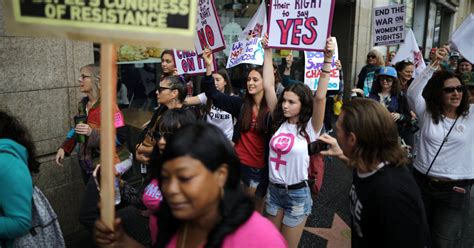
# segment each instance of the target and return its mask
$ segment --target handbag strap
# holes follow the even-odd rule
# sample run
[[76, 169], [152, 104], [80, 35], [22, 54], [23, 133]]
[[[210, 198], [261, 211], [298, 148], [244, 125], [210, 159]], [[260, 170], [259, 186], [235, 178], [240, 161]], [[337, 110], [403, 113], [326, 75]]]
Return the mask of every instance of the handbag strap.
[[426, 173], [425, 172], [425, 177], [427, 177], [429, 172], [431, 169], [435, 161], [441, 150], [441, 149], [447, 140], [448, 137], [455, 125], [459, 117], [458, 115], [457, 117], [444, 138], [440, 146], [431, 163]]

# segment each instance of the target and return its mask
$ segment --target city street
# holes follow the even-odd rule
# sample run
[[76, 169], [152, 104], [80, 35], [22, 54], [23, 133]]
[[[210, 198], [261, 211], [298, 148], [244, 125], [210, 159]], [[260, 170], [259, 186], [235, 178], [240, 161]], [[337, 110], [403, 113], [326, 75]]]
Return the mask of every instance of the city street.
[[[338, 160], [327, 161], [324, 183], [319, 196], [314, 199], [313, 210], [307, 221], [305, 230], [303, 234], [299, 247], [305, 248], [314, 247], [330, 247], [339, 248], [350, 247], [350, 219], [348, 193], [350, 188], [352, 177], [352, 171], [344, 165]], [[86, 247], [93, 247], [88, 235], [85, 231], [71, 237], [67, 237], [66, 241], [69, 247], [73, 248]], [[474, 248], [474, 209], [471, 207], [471, 217], [469, 223], [468, 233], [466, 233], [462, 248]], [[471, 194], [471, 201], [474, 201], [474, 194]]]

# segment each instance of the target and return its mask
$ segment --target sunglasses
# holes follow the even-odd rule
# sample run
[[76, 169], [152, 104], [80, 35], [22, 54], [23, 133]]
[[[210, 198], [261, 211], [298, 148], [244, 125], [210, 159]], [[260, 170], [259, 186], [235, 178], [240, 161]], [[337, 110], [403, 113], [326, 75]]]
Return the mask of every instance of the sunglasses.
[[157, 92], [162, 92], [162, 91], [167, 89], [171, 90], [174, 88], [169, 87], [165, 87], [159, 86], [157, 90], [159, 91]]
[[465, 92], [466, 88], [464, 85], [460, 85], [455, 87], [454, 86], [450, 87], [445, 87], [441, 90], [443, 90], [443, 92], [448, 93], [446, 94], [453, 93], [455, 90], [459, 93]]
[[393, 82], [393, 78], [389, 77], [379, 77], [380, 79], [380, 81]]
[[377, 57], [374, 55], [368, 55], [367, 58], [370, 59], [374, 59]]
[[171, 137], [173, 133], [171, 132], [155, 132], [157, 131], [153, 132], [153, 138], [158, 141], [162, 138], [164, 138], [165, 141], [168, 141], [170, 137]]

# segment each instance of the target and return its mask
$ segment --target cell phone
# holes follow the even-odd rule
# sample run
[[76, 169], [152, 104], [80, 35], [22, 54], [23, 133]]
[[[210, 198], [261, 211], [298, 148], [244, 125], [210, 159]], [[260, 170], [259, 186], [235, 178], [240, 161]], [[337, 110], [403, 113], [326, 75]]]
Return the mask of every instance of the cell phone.
[[330, 145], [320, 140], [318, 140], [313, 142], [312, 142], [308, 144], [308, 155], [312, 155], [320, 153], [321, 151], [325, 151], [329, 149]]

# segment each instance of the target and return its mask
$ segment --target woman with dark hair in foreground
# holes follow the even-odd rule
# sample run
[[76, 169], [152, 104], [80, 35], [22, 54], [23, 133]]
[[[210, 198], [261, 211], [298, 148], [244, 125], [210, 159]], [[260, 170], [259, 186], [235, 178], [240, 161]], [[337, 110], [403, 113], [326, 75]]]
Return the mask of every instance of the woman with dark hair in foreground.
[[[240, 162], [228, 140], [218, 128], [209, 124], [195, 124], [183, 128], [169, 138], [161, 160], [160, 186], [164, 197], [158, 215], [158, 235], [155, 247], [197, 247], [202, 245], [210, 247], [286, 247], [286, 242], [271, 223], [254, 210], [252, 202], [244, 193], [240, 184], [239, 169]], [[96, 224], [96, 244], [101, 245], [121, 245], [125, 247], [143, 247], [141, 245], [123, 233], [120, 227], [120, 220], [116, 220], [115, 232], [110, 231], [100, 220]]]

